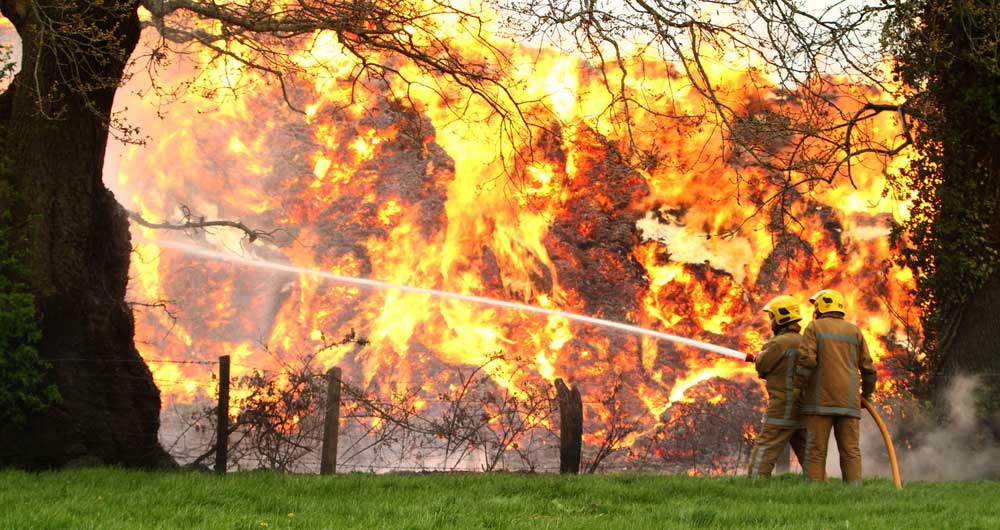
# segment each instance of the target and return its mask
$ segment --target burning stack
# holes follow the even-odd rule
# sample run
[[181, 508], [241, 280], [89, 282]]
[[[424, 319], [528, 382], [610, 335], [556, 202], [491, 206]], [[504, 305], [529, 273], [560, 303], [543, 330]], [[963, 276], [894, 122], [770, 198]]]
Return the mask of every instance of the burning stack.
[[[904, 304], [905, 274], [886, 278], [882, 262], [890, 255], [884, 235], [891, 206], [879, 201], [879, 172], [855, 170], [856, 189], [816, 187], [806, 196], [793, 191], [772, 202], [785, 177], [733, 161], [724, 142], [706, 124], [645, 113], [635, 116], [661, 153], [656, 163], [640, 168], [625, 155], [626, 144], [587, 115], [589, 87], [600, 80], [591, 70], [579, 69], [571, 116], [553, 117], [519, 153], [510, 153], [491, 122], [461, 122], [446, 117], [440, 101], [402, 101], [380, 84], [361, 94], [333, 81], [309, 95], [305, 114], [283, 108], [278, 90], [262, 90], [235, 100], [219, 99], [210, 113], [188, 106], [170, 109], [164, 121], [133, 115], [154, 139], [153, 146], [112, 153], [106, 179], [122, 203], [149, 219], [169, 218], [180, 204], [208, 217], [240, 220], [259, 229], [280, 229], [269, 241], [247, 244], [239, 235], [221, 231], [195, 234], [203, 244], [315, 270], [513, 301], [627, 322], [750, 352], [757, 351], [768, 333], [759, 312], [762, 301], [782, 291], [803, 296], [825, 285], [843, 288], [879, 359], [901, 349], [887, 304]], [[346, 381], [386, 393], [418, 389], [435, 396], [461, 385], [465, 373], [500, 356], [500, 368], [490, 371], [495, 388], [508, 391], [561, 377], [582, 390], [588, 419], [587, 442], [597, 446], [618, 428], [617, 445], [681, 468], [707, 472], [727, 470], [755, 430], [764, 395], [749, 366], [673, 344], [550, 317], [395, 291], [374, 291], [302, 274], [244, 268], [165, 249], [148, 240], [187, 237], [133, 227], [138, 243], [131, 288], [136, 301], [169, 300], [179, 319], [149, 310], [137, 316], [139, 349], [147, 359], [212, 360], [221, 353], [233, 356], [235, 376], [255, 369], [280, 371], [284, 361], [315, 353], [323, 368], [340, 364]], [[197, 375], [181, 365], [153, 365], [167, 404], [191, 402], [200, 395], [196, 385], [167, 385]], [[331, 341], [353, 329], [371, 343], [362, 349], [327, 348]], [[697, 107], [696, 94], [675, 92], [676, 102]], [[739, 92], [740, 75], [733, 73], [733, 92]], [[724, 450], [709, 449], [708, 439], [724, 445]]]

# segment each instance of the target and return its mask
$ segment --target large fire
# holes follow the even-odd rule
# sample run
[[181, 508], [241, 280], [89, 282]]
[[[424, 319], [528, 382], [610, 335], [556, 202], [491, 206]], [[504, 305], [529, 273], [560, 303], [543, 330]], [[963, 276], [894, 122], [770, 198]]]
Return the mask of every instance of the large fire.
[[[364, 92], [336, 76], [322, 78], [295, 95], [305, 112], [289, 109], [276, 86], [262, 82], [235, 98], [221, 92], [160, 109], [139, 95], [140, 84], [121, 90], [119, 105], [152, 141], [147, 146], [111, 146], [105, 180], [125, 206], [150, 220], [177, 219], [180, 204], [207, 218], [239, 220], [260, 230], [280, 229], [270, 240], [247, 243], [240, 232], [220, 229], [192, 236], [210, 247], [321, 271], [519, 302], [634, 324], [754, 353], [770, 335], [759, 308], [772, 296], [788, 292], [804, 301], [818, 288], [836, 287], [847, 295], [851, 318], [863, 328], [877, 362], [906, 348], [906, 338], [888, 305], [906, 309], [907, 273], [888, 267], [887, 220], [903, 215], [902, 206], [882, 197], [883, 163], [898, 167], [903, 160], [859, 159], [850, 185], [818, 186], [785, 205], [790, 225], [779, 231], [781, 215], [773, 206], [757, 212], [761, 199], [777, 190], [780, 178], [735, 156], [717, 126], [706, 120], [696, 124], [635, 109], [639, 130], [632, 140], [661, 154], [660, 163], [641, 167], [626, 162], [600, 71], [578, 58], [548, 50], [498, 43], [514, 58], [520, 99], [539, 101], [532, 145], [510, 145], [482, 102], [472, 98], [462, 120], [436, 91], [411, 86], [409, 101], [396, 99], [401, 87], [369, 83]], [[499, 352], [501, 368], [489, 371], [498, 387], [515, 390], [529, 380], [562, 378], [582, 391], [593, 441], [606, 433], [611, 387], [637, 427], [623, 443], [630, 444], [662, 422], [679, 420], [694, 405], [725, 407], [740, 395], [761, 394], [752, 366], [690, 348], [567, 320], [394, 290], [374, 290], [310, 275], [241, 267], [162, 247], [151, 240], [188, 239], [188, 235], [135, 227], [131, 298], [139, 302], [168, 301], [173, 314], [145, 308], [137, 313], [137, 343], [148, 360], [207, 361], [230, 354], [235, 378], [254, 369], [281, 371], [282, 361], [317, 352], [322, 367], [342, 366], [345, 380], [387, 392], [418, 388], [432, 395], [456, 384], [461, 369], [485, 365]], [[629, 90], [671, 102], [671, 115], [702, 115], [707, 103], [668, 66], [647, 67], [646, 77]], [[150, 362], [166, 406], [211, 396], [213, 382], [198, 364]], [[749, 88], [744, 69], [719, 67], [720, 90], [738, 110], [769, 105], [768, 100]], [[230, 66], [199, 73], [213, 85], [256, 74]], [[370, 343], [361, 348], [326, 346], [353, 329]], [[334, 42], [321, 43], [330, 61], [348, 71], [351, 65]], [[875, 120], [873, 130], [888, 137], [897, 133], [890, 116]], [[174, 75], [184, 79], [197, 67], [180, 58]], [[415, 71], [408, 73], [428, 88], [438, 83]]]

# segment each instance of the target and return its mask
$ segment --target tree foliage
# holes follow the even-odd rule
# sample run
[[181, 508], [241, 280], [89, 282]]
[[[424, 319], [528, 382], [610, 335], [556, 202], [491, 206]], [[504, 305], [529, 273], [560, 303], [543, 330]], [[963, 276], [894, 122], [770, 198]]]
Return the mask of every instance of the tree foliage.
[[[972, 0], [937, 0], [902, 3], [886, 27], [884, 42], [896, 58], [895, 73], [905, 85], [910, 106], [920, 118], [915, 136], [915, 157], [893, 182], [896, 192], [912, 202], [910, 218], [895, 231], [895, 237], [902, 250], [899, 261], [913, 269], [917, 279], [917, 300], [923, 311], [927, 346], [931, 352], [946, 352], [963, 308], [970, 298], [1000, 272], [1000, 221], [1000, 161], [996, 152], [1000, 137], [1000, 12], [995, 3]], [[926, 374], [936, 374], [940, 370], [941, 354], [927, 357]]]
[[[30, 273], [25, 263], [25, 244], [23, 233], [14, 225], [9, 211], [3, 209], [0, 213], [0, 424], [16, 429], [24, 425], [29, 415], [46, 407], [59, 399], [58, 390], [45, 379], [48, 365], [40, 359], [37, 346], [42, 336], [34, 296], [28, 287], [27, 279]], [[0, 158], [0, 174], [8, 170], [5, 159]], [[0, 128], [0, 153], [3, 153], [4, 130]], [[0, 194], [10, 193], [0, 186]]]

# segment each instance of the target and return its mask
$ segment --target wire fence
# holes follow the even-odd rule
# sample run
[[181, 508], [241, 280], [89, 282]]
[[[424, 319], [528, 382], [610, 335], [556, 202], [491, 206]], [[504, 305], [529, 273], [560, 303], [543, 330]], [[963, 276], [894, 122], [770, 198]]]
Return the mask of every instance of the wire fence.
[[[555, 472], [560, 470], [559, 405], [549, 381], [510, 392], [479, 368], [452, 378], [452, 385], [438, 391], [422, 388], [387, 390], [359, 388], [344, 378], [339, 403], [337, 469], [342, 472], [522, 471]], [[621, 382], [610, 378], [604, 387], [585, 390], [582, 471], [605, 472], [638, 470], [716, 474], [742, 474], [766, 399], [759, 385], [752, 380], [726, 385], [715, 384], [696, 399], [654, 404], [622, 389]], [[311, 474], [320, 470], [324, 439], [324, 422], [329, 408], [326, 399], [327, 375], [310, 367], [272, 369], [236, 362], [229, 406], [228, 464], [234, 469], [273, 469]], [[141, 364], [152, 370], [155, 384], [164, 395], [159, 434], [161, 445], [182, 465], [206, 468], [216, 460], [219, 361], [151, 358], [130, 360], [110, 359], [58, 358], [47, 361], [71, 366], [76, 363], [92, 365]], [[118, 381], [150, 381], [146, 374], [76, 370], [73, 376]], [[146, 437], [148, 433], [118, 432], [121, 437]], [[998, 377], [1000, 373], [985, 373], [980, 377]], [[650, 413], [651, 407], [662, 411], [658, 416]]]
[[[342, 471], [393, 472], [500, 470], [546, 472], [558, 470], [559, 440], [555, 422], [556, 408], [547, 387], [532, 397], [515, 397], [494, 386], [482, 386], [487, 378], [475, 379], [479, 388], [466, 387], [461, 393], [415, 391], [389, 392], [382, 395], [344, 383], [340, 406], [343, 412], [339, 426], [341, 441], [337, 465]], [[272, 468], [300, 472], [315, 472], [319, 464], [322, 442], [322, 423], [326, 409], [323, 373], [304, 373], [290, 389], [278, 389], [274, 382], [277, 375], [288, 372], [235, 363], [231, 366], [244, 374], [234, 377], [234, 401], [229, 408], [234, 427], [229, 437], [230, 463], [236, 469]], [[143, 362], [154, 370], [156, 384], [165, 395], [160, 428], [160, 442], [180, 463], [201, 467], [214, 463], [217, 405], [213, 399], [219, 383], [217, 362], [196, 360], [150, 359], [142, 361], [87, 359], [52, 359], [64, 363], [114, 363]], [[619, 433], [599, 441], [590, 462], [614, 454], [631, 428], [617, 426]], [[166, 378], [156, 365], [171, 365], [185, 368], [185, 372]], [[149, 380], [146, 376], [116, 373], [116, 380]], [[587, 400], [588, 407], [606, 405], [598, 400]], [[122, 433], [128, 436], [143, 437], [144, 433]]]

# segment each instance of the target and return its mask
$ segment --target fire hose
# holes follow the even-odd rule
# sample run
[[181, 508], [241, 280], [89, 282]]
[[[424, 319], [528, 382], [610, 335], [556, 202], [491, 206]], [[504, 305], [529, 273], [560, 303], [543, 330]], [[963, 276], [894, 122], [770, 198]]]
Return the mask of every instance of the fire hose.
[[898, 491], [902, 489], [900, 476], [894, 447], [887, 428], [873, 405], [868, 399], [861, 397], [861, 402], [865, 409], [869, 412], [879, 429], [885, 443], [891, 467], [894, 485]]
[[[869, 400], [862, 396], [861, 401], [862, 405], [870, 414], [877, 426], [881, 434], [885, 444], [891, 468], [894, 485], [897, 490], [902, 490], [902, 485], [897, 460], [893, 444], [887, 428], [874, 406]], [[756, 357], [754, 354], [746, 354], [746, 362], [754, 362]]]

